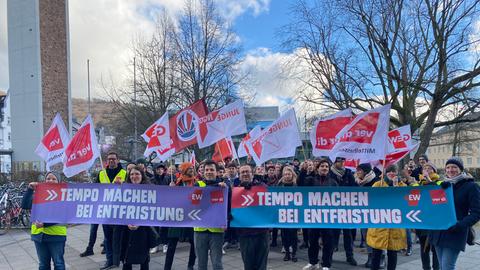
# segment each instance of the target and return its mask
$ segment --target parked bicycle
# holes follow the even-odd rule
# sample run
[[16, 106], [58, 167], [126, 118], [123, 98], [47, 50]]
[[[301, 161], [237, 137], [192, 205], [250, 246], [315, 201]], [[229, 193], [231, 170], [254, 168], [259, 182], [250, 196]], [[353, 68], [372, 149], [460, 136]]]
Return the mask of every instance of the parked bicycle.
[[0, 194], [3, 194], [0, 198], [0, 235], [6, 233], [9, 229], [14, 228], [27, 228], [30, 224], [30, 210], [22, 209], [21, 207], [21, 203], [26, 186], [23, 181], [19, 186], [15, 186], [11, 183], [0, 186]]

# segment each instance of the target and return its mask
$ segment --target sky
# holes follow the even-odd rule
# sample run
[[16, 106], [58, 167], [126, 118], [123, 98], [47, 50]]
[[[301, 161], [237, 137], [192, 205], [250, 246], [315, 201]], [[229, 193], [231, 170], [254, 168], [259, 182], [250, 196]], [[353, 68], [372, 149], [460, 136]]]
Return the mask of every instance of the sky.
[[[90, 58], [90, 72], [92, 96], [105, 99], [106, 95], [102, 87], [102, 82], [107, 82], [121, 83], [129, 72], [129, 64], [133, 56], [131, 48], [133, 38], [138, 35], [147, 36], [153, 32], [154, 26], [153, 18], [159, 9], [164, 7], [172, 16], [176, 16], [182, 10], [184, 2], [179, 0], [69, 0], [69, 16], [71, 76], [72, 97], [87, 97], [87, 72], [86, 61]], [[289, 19], [288, 14], [291, 0], [216, 0], [217, 6], [227, 20], [231, 22], [238, 36], [243, 48], [242, 55], [244, 59], [239, 69], [249, 70], [255, 85], [239, 91], [255, 91], [254, 105], [278, 105], [282, 111], [292, 106], [295, 101], [295, 86], [298, 82], [291, 80], [279, 79], [284, 63], [293, 57], [294, 52], [285, 52], [279, 45], [281, 41], [276, 34], [280, 28], [288, 23]], [[8, 90], [8, 53], [6, 11], [6, 0], [0, 0], [0, 89]]]

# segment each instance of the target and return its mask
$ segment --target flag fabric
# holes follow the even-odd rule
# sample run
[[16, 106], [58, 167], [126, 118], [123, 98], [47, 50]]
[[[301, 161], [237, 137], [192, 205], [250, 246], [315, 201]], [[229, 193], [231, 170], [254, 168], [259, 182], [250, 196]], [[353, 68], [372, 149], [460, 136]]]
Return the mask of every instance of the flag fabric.
[[170, 134], [176, 153], [191, 145], [197, 143], [197, 136], [199, 119], [207, 115], [208, 114], [208, 110], [204, 100], [200, 99], [191, 105], [177, 112], [174, 116], [169, 119], [170, 127]]
[[163, 116], [161, 117], [153, 124], [146, 130], [142, 136], [147, 143], [148, 143], [144, 154], [145, 157], [149, 157], [153, 152], [156, 152], [157, 156], [162, 162], [166, 160], [175, 153], [175, 149], [170, 135], [170, 129], [168, 117], [168, 112], [165, 112]]
[[331, 150], [337, 141], [336, 136], [342, 129], [354, 119], [351, 109], [346, 109], [324, 118], [316, 121], [310, 133], [310, 138], [312, 146], [312, 152], [313, 156], [319, 157], [324, 156], [330, 156]]
[[250, 140], [251, 137], [259, 136], [258, 135], [261, 131], [261, 127], [258, 125], [257, 125], [243, 138], [239, 145], [237, 153], [239, 158], [240, 157], [251, 156], [246, 145], [246, 141]]
[[47, 171], [50, 171], [52, 166], [58, 163], [62, 162], [66, 146], [70, 143], [70, 136], [64, 123], [59, 113], [57, 113], [54, 118], [49, 128], [40, 142], [35, 151], [35, 153], [43, 159], [46, 163], [46, 167]]
[[193, 150], [190, 157], [190, 162], [195, 168], [196, 164], [196, 158], [195, 153]]
[[220, 140], [215, 144], [214, 153], [212, 157], [212, 160], [219, 162], [223, 161], [227, 158], [235, 159], [237, 158], [237, 154], [232, 140], [231, 137], [227, 137]]
[[380, 169], [383, 169], [383, 165], [386, 168], [397, 163], [411, 152], [415, 150], [420, 144], [413, 144], [412, 139], [410, 125], [406, 125], [393, 130], [388, 132], [388, 143], [387, 154], [384, 161], [383, 159], [378, 161], [375, 165]]
[[206, 116], [199, 118], [199, 132], [197, 132], [197, 141], [199, 148], [205, 148], [224, 138], [246, 133], [247, 133], [247, 130], [245, 118], [244, 104], [240, 99], [217, 110], [211, 112]]
[[294, 109], [290, 109], [268, 127], [262, 131], [256, 136], [253, 137], [245, 143], [247, 145], [249, 152], [257, 165], [259, 165], [270, 159], [275, 158], [291, 157], [295, 155], [296, 148], [301, 145], [300, 135]]
[[330, 154], [330, 159], [333, 160], [337, 157], [342, 157], [352, 159], [359, 159], [361, 163], [379, 160], [383, 160], [387, 153], [387, 142], [390, 114], [390, 104], [367, 111], [356, 116], [352, 122], [348, 124], [336, 135], [337, 143], [334, 145]]
[[65, 149], [65, 153], [63, 157], [63, 172], [67, 177], [71, 177], [81, 172], [89, 169], [100, 155], [100, 151], [99, 150], [93, 122], [90, 113], [85, 119], [81, 126], [71, 140]]

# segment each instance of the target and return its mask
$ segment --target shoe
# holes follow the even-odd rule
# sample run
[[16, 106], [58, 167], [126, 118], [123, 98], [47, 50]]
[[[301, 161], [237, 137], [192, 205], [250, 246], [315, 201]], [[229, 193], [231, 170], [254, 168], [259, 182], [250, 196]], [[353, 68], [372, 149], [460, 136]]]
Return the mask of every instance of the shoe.
[[380, 262], [380, 266], [379, 269], [385, 269], [386, 265], [385, 255], [382, 254]]
[[405, 256], [411, 256], [412, 254], [412, 248], [410, 247], [408, 248], [407, 249], [405, 253]]
[[353, 257], [348, 257], [346, 261], [351, 265], [353, 266], [357, 266], [358, 263], [357, 262]]
[[104, 266], [99, 269], [102, 270], [112, 269], [118, 266], [111, 264], [105, 264]]
[[372, 256], [372, 255], [370, 252], [368, 255], [367, 262], [364, 264], [365, 268], [371, 268]]
[[102, 241], [103, 242], [99, 245], [102, 247], [104, 247], [104, 242]]
[[291, 257], [289, 252], [287, 253], [285, 253], [285, 255], [283, 259], [283, 261], [287, 261], [291, 260]]
[[296, 258], [296, 253], [292, 253], [291, 256], [292, 263], [293, 262], [297, 262], [298, 260], [297, 256]]
[[101, 254], [106, 254], [106, 251], [104, 246], [101, 251]]
[[308, 243], [304, 242], [298, 247], [301, 249], [306, 249], [304, 248], [308, 249]]
[[362, 242], [361, 242], [358, 247], [361, 248], [365, 248], [365, 244]]
[[150, 254], [154, 254], [158, 252], [158, 247], [155, 247], [150, 249]]
[[85, 257], [89, 256], [94, 255], [94, 253], [92, 249], [87, 248], [83, 253], [80, 253], [80, 257]]
[[310, 264], [308, 264], [301, 269], [304, 270], [315, 270], [320, 269], [319, 265], [317, 264], [313, 265], [309, 263]]
[[281, 253], [285, 253], [286, 251], [284, 247], [283, 248], [282, 246]]
[[168, 245], [163, 245], [162, 251], [163, 253], [167, 253], [168, 249]]
[[330, 270], [330, 268], [328, 267], [322, 267], [322, 270]]

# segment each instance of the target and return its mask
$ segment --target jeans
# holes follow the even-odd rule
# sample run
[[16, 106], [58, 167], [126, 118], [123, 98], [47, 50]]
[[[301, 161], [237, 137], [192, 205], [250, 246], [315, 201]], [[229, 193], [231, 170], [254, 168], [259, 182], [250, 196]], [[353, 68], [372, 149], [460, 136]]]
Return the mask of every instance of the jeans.
[[309, 244], [308, 253], [309, 263], [313, 265], [317, 264], [319, 261], [318, 257], [319, 253], [319, 239], [321, 236], [323, 245], [322, 254], [322, 266], [330, 268], [331, 267], [333, 251], [333, 234], [332, 229], [309, 229]]
[[[420, 253], [422, 264], [422, 268], [425, 270], [439, 270], [440, 268], [439, 261], [435, 249], [432, 245], [428, 243], [428, 236], [426, 235], [420, 235], [422, 236], [418, 236], [420, 243]], [[432, 253], [432, 263], [430, 263], [430, 253]]]
[[[372, 259], [371, 270], [376, 270], [380, 269], [380, 265], [381, 259], [383, 252], [383, 250], [376, 249], [372, 249]], [[387, 250], [387, 258], [388, 256], [387, 265], [387, 270], [394, 270], [396, 269], [397, 261], [397, 251], [391, 250]]]
[[87, 250], [92, 250], [92, 252], [97, 238], [97, 233], [99, 225], [97, 224], [91, 224], [90, 229], [89, 241], [88, 243]]
[[435, 250], [437, 254], [441, 270], [453, 270], [455, 269], [456, 261], [460, 252], [460, 250], [450, 248], [435, 246]]
[[355, 229], [334, 229], [333, 232], [334, 243], [334, 247], [338, 247], [339, 240], [341, 231], [343, 231], [343, 241], [344, 249], [346, 253], [346, 257], [349, 258], [353, 258], [354, 254], [353, 253], [353, 231], [355, 231]]
[[[168, 247], [167, 252], [165, 257], [165, 261], [164, 270], [171, 270], [176, 249], [177, 243], [178, 245], [179, 238], [168, 238]], [[190, 250], [189, 254], [188, 265], [189, 267], [193, 267], [195, 263], [196, 258], [195, 251], [195, 247], [193, 239], [189, 239], [190, 245]]]
[[407, 248], [410, 249], [412, 248], [412, 242], [411, 231], [410, 229], [406, 229], [406, 236], [407, 244]]
[[103, 230], [104, 234], [104, 245], [106, 257], [107, 262], [105, 263], [108, 265], [113, 265], [113, 226], [111, 225], [102, 225]]
[[262, 233], [251, 235], [239, 235], [239, 241], [241, 254], [244, 265], [244, 270], [266, 270], [267, 266], [269, 247], [268, 240], [269, 236], [267, 232]]
[[65, 241], [39, 242], [34, 241], [39, 261], [39, 270], [51, 270], [51, 259], [54, 263], [54, 270], [65, 270], [64, 252], [65, 246]]
[[194, 237], [195, 249], [196, 255], [198, 259], [198, 270], [207, 270], [208, 262], [208, 258], [209, 250], [213, 269], [216, 270], [223, 270], [222, 259], [222, 248], [224, 240], [224, 233], [214, 233], [206, 231], [204, 232], [194, 232]]

